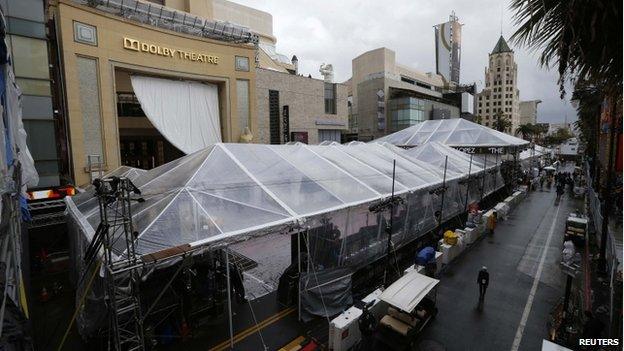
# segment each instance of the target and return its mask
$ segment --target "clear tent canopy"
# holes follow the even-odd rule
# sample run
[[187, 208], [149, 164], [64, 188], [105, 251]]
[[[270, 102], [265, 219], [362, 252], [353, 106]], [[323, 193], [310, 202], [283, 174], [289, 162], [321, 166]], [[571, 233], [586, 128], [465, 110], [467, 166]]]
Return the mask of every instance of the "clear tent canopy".
[[495, 130], [479, 124], [460, 118], [453, 119], [431, 120], [424, 121], [415, 125], [375, 140], [373, 142], [387, 142], [394, 145], [408, 147], [418, 146], [428, 142], [439, 142], [448, 146], [457, 147], [503, 147], [520, 148], [528, 146], [528, 142], [524, 140]]
[[[392, 189], [392, 161], [396, 159], [396, 194], [433, 185], [442, 182], [441, 170], [426, 163], [404, 157], [392, 150], [379, 144], [357, 144], [346, 146], [335, 144], [322, 146], [294, 145], [269, 145], [215, 144], [215, 145], [149, 171], [133, 180], [146, 201], [132, 204], [133, 222], [138, 234], [135, 245], [138, 254], [142, 255], [185, 244], [202, 245], [261, 229], [287, 223], [295, 223], [302, 218], [380, 199], [389, 195]], [[98, 203], [92, 192], [86, 192], [69, 199], [70, 214], [77, 217], [87, 240], [91, 239], [100, 221]], [[116, 252], [121, 255], [124, 250], [121, 244]]]
[[[383, 255], [386, 240], [383, 234], [387, 219], [368, 210], [371, 203], [390, 196], [393, 189], [393, 163], [396, 162], [394, 192], [406, 200], [396, 209], [392, 240], [397, 248], [436, 227], [436, 211], [440, 210], [445, 220], [464, 212], [467, 202], [476, 201], [504, 185], [497, 171], [492, 181], [478, 180], [477, 175], [486, 173], [479, 158], [474, 156], [470, 167], [470, 156], [437, 142], [406, 150], [389, 144], [356, 142], [348, 144], [307, 145], [299, 143], [288, 145], [233, 144], [219, 143], [139, 175], [132, 181], [140, 190], [144, 202], [132, 202], [131, 209], [134, 229], [138, 234], [134, 244], [137, 255], [146, 255], [183, 245], [199, 248], [227, 245], [231, 250], [256, 262], [258, 267], [245, 272], [245, 286], [251, 298], [256, 298], [275, 290], [280, 276], [290, 264], [290, 240], [281, 235], [296, 230], [308, 230], [309, 258], [313, 265], [324, 269], [359, 266]], [[100, 221], [99, 205], [92, 188], [67, 200], [70, 232], [76, 239], [76, 257], [80, 257], [91, 240]], [[445, 200], [430, 190], [439, 188], [445, 180], [448, 189]], [[125, 243], [120, 242], [112, 248], [118, 256], [124, 255]], [[460, 179], [467, 178], [471, 166], [472, 184], [461, 183]], [[128, 174], [132, 169], [122, 169], [118, 174]], [[444, 165], [445, 155], [449, 157], [445, 173]], [[496, 168], [488, 161], [488, 168]]]

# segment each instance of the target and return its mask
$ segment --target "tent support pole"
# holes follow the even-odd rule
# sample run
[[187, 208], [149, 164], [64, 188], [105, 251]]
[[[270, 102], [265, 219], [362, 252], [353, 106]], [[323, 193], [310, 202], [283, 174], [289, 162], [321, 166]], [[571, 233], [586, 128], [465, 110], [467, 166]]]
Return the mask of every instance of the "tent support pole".
[[447, 166], [448, 156], [445, 156], [445, 163], [443, 176], [442, 189], [441, 188], [442, 194], [440, 208], [440, 212], [438, 218], [438, 227], [437, 232], [439, 232], [440, 231], [443, 220], [444, 200], [445, 200], [446, 186], [445, 181], [446, 183]]
[[300, 229], [297, 233], [297, 249], [298, 271], [298, 285], [297, 289], [298, 295], [298, 321], [301, 321], [301, 285], [300, 281], [301, 277], [301, 243], [300, 238], [301, 232]]
[[[495, 171], [498, 166], [498, 158], [499, 154], [497, 153], [496, 152], [495, 163]], [[495, 172], [494, 181], [494, 191], [496, 191], [497, 181], [497, 177]], [[514, 168], [514, 173], [515, 171], [515, 166]]]
[[473, 158], [473, 154], [470, 154], [470, 159], [468, 175], [467, 182], [466, 193], [464, 210], [466, 211], [467, 209], [469, 193], [470, 183], [471, 174], [471, 170]]
[[483, 171], [483, 177], [481, 189], [480, 202], [484, 199], [483, 198], [485, 187], [485, 179], [487, 175], [487, 152], [485, 155]]
[[392, 187], [391, 199], [390, 206], [390, 214], [389, 227], [387, 230], [388, 239], [387, 237], [387, 265], [385, 269], [384, 278], [384, 285], [386, 288], [390, 285], [389, 282], [388, 276], [391, 266], [391, 242], [393, 225], [394, 205], [395, 180], [396, 159], [394, 159], [393, 162]]
[[224, 251], [225, 251], [226, 270], [227, 284], [227, 289], [228, 311], [229, 332], [230, 338], [230, 349], [233, 349], [233, 327], [232, 318], [231, 295], [231, 287], [230, 278], [229, 255], [229, 248], [226, 247]]

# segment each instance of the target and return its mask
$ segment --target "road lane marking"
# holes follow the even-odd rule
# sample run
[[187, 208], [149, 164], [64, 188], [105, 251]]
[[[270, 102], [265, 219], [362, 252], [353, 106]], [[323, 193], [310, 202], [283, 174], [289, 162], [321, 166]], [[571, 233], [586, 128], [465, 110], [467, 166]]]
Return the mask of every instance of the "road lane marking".
[[546, 257], [558, 218], [559, 211], [561, 207], [557, 205], [557, 209], [541, 256], [537, 272], [534, 278], [532, 286], [518, 327], [516, 333], [511, 349], [511, 351], [518, 351], [526, 325], [532, 306], [543, 269]]
[[[287, 316], [296, 310], [293, 306], [277, 313], [270, 317], [262, 321], [256, 325], [250, 327], [242, 331], [233, 337], [233, 343], [235, 344], [243, 340], [252, 335]], [[221, 351], [226, 349], [230, 347], [230, 342], [229, 337], [228, 339], [217, 345], [209, 349], [211, 351]]]

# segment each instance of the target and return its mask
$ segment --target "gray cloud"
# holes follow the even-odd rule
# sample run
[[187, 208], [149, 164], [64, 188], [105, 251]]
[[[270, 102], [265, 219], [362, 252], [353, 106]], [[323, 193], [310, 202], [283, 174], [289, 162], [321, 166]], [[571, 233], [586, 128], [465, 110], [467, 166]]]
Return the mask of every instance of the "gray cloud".
[[[333, 63], [337, 82], [347, 80], [351, 74], [351, 60], [365, 51], [384, 46], [395, 51], [400, 63], [426, 72], [435, 70], [435, 51], [433, 25], [447, 20], [453, 10], [464, 25], [462, 31], [462, 56], [461, 83], [477, 82], [482, 88], [488, 54], [496, 43], [501, 32], [501, 11], [502, 15], [502, 33], [507, 40], [514, 31], [511, 13], [507, 10], [508, 2], [493, 0], [461, 1], [441, 0], [417, 0], [358, 1], [352, 0], [331, 1], [309, 0], [234, 0], [239, 3], [272, 13], [278, 51], [289, 56], [295, 54], [299, 57], [300, 73], [320, 77], [318, 70], [321, 63]], [[576, 120], [576, 113], [569, 103], [559, 98], [556, 70], [549, 70], [539, 67], [537, 54], [507, 42], [514, 49], [519, 71], [518, 81], [521, 100], [541, 99], [543, 103], [539, 105], [538, 120], [545, 122], [561, 122], [567, 116], [568, 121]]]

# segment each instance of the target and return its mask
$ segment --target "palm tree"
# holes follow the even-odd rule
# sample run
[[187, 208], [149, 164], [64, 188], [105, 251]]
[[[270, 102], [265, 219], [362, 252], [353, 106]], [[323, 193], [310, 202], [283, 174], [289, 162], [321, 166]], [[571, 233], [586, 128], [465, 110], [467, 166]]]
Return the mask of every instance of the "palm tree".
[[494, 123], [494, 129], [501, 132], [505, 132], [509, 130], [510, 127], [511, 129], [512, 124], [508, 117], [505, 116], [501, 110], [498, 110], [493, 116], [495, 120]]
[[535, 134], [536, 128], [536, 126], [530, 123], [519, 125], [515, 132], [516, 135], [522, 135], [522, 138], [530, 141], [531, 137]]
[[512, 41], [535, 50], [541, 50], [540, 63], [547, 67], [557, 65], [561, 95], [565, 94], [564, 84], [567, 78], [592, 81], [606, 89], [607, 94], [617, 98], [622, 96], [622, 33], [621, 29], [622, 11], [622, 1], [608, 0], [576, 1], [564, 0], [512, 0], [510, 7], [515, 13], [514, 18], [518, 28], [512, 37]]

